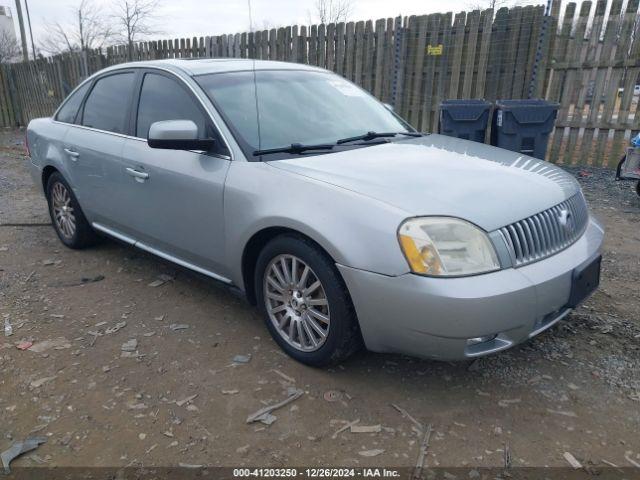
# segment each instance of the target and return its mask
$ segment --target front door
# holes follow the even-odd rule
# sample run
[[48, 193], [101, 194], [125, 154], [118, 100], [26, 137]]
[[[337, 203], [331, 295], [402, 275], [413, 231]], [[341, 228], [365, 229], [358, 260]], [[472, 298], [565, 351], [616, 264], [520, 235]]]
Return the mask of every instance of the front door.
[[[159, 252], [224, 276], [224, 218], [223, 201], [224, 185], [230, 162], [227, 151], [199, 101], [179, 81], [168, 74], [146, 71], [142, 78], [137, 114], [134, 121], [135, 138], [127, 138], [122, 154], [121, 189], [125, 192], [127, 228], [139, 242]], [[198, 127], [201, 138], [216, 138], [218, 147], [211, 152], [151, 149], [146, 142], [147, 134], [152, 123], [164, 120], [186, 120], [192, 120]]]

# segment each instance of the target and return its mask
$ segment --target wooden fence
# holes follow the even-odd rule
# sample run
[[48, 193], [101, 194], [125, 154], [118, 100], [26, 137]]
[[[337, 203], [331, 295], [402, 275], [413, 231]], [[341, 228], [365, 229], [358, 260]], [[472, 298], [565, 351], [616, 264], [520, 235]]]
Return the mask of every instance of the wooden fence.
[[628, 0], [623, 12], [623, 0], [613, 0], [608, 11], [606, 0], [569, 3], [562, 9], [559, 1], [553, 1], [550, 15], [545, 17], [544, 6], [529, 6], [457, 13], [445, 13], [323, 25], [297, 26], [227, 35], [144, 42], [134, 45], [131, 50], [126, 46], [109, 47], [106, 51], [91, 51], [67, 54], [25, 63], [5, 65], [0, 69], [0, 126], [23, 125], [33, 118], [50, 115], [70, 90], [87, 76], [107, 66], [133, 60], [227, 57], [266, 59], [312, 64], [331, 70], [357, 83], [383, 101], [390, 104], [415, 127], [424, 131], [438, 131], [438, 107], [441, 100], [454, 98], [517, 99], [530, 96], [560, 102], [560, 110], [548, 151], [548, 159], [559, 163], [613, 165], [632, 134], [640, 130], [640, 116], [634, 91], [640, 72], [640, 32], [638, 0]]

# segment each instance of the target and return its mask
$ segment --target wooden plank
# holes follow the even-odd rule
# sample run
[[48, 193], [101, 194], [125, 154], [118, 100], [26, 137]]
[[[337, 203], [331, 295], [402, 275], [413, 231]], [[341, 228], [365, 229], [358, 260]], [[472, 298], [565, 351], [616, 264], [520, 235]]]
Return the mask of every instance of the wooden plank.
[[240, 48], [239, 57], [242, 58], [248, 58], [248, 39], [247, 32], [244, 32], [240, 34]]
[[[551, 63], [551, 72], [549, 75], [549, 83], [547, 89], [546, 98], [550, 100], [560, 102], [563, 96], [561, 88], [564, 83], [567, 74], [566, 70], [557, 70], [555, 66], [557, 62], [564, 61], [566, 58], [567, 48], [569, 40], [576, 9], [576, 3], [569, 3], [566, 7], [563, 21], [559, 32], [554, 32], [554, 39], [552, 53], [553, 59]], [[548, 159], [553, 162], [559, 159], [560, 150], [564, 134], [564, 130], [557, 127], [553, 131], [547, 155]], [[559, 119], [562, 114], [562, 106], [558, 117]]]
[[236, 33], [234, 36], [234, 58], [241, 58], [242, 54], [241, 35], [240, 33]]
[[[593, 163], [594, 145], [594, 140], [596, 129], [588, 125], [593, 125], [597, 122], [599, 114], [607, 76], [607, 69], [603, 68], [593, 68], [589, 76], [589, 83], [588, 90], [593, 85], [591, 97], [588, 103], [588, 111], [582, 118], [583, 128], [583, 132], [579, 150], [576, 156], [576, 162], [582, 164], [589, 164]], [[601, 47], [600, 39], [604, 26], [604, 17], [606, 6], [606, 0], [598, 0], [594, 17], [587, 44], [586, 61], [595, 61], [600, 59]]]
[[300, 53], [300, 63], [304, 63], [304, 64], [308, 63], [308, 43], [307, 26], [300, 26], [300, 48], [299, 46]]
[[[432, 114], [437, 111], [437, 98], [435, 94], [437, 88], [435, 81], [436, 59], [440, 56], [434, 55], [428, 55], [426, 59], [424, 71], [422, 91], [422, 109], [419, 127], [421, 131], [429, 132], [433, 130]], [[427, 37], [426, 41], [427, 45], [438, 45], [440, 42], [440, 23], [442, 15], [438, 14], [432, 14], [428, 16], [427, 25]]]
[[261, 31], [260, 40], [260, 59], [265, 60], [269, 60], [269, 31], [265, 29]]
[[465, 24], [466, 12], [459, 12], [455, 17], [452, 33], [453, 51], [451, 58], [451, 77], [447, 99], [459, 99], [459, 88], [461, 68], [465, 34]]
[[345, 42], [344, 65], [345, 63], [344, 72], [344, 76], [348, 79], [353, 81], [354, 77], [354, 69], [355, 47], [355, 24], [352, 22], [348, 22], [345, 27]]
[[[585, 61], [587, 53], [588, 42], [585, 38], [588, 23], [588, 19], [592, 5], [591, 1], [587, 1], [582, 4], [573, 42], [570, 46], [570, 52], [573, 56], [573, 60], [578, 61]], [[576, 87], [578, 93], [571, 116], [573, 123], [582, 123], [585, 112], [585, 108], [590, 81], [590, 70], [578, 69], [575, 74]], [[576, 164], [579, 160], [579, 155], [578, 141], [580, 137], [582, 127], [572, 127], [570, 131], [568, 143], [564, 156], [564, 163]]]
[[411, 100], [412, 96], [413, 80], [415, 73], [416, 44], [418, 36], [418, 16], [410, 16], [406, 21], [406, 27], [403, 33], [403, 41], [406, 53], [403, 54], [404, 63], [402, 87], [403, 91], [400, 102], [401, 106], [399, 110], [401, 116], [406, 119], [410, 119]]
[[513, 98], [515, 94], [516, 82], [514, 78], [516, 71], [517, 57], [523, 45], [519, 42], [520, 34], [520, 29], [522, 25], [523, 10], [521, 6], [510, 9], [509, 16], [509, 24], [507, 28], [507, 42], [505, 46], [505, 52], [502, 78], [500, 84], [501, 98]]
[[370, 20], [365, 23], [364, 38], [364, 43], [363, 78], [362, 82], [364, 88], [369, 92], [373, 93], [373, 85], [375, 58], [375, 43], [373, 22]]
[[311, 65], [317, 65], [317, 54], [318, 32], [318, 26], [313, 24], [310, 28], [309, 43], [309, 48], [308, 46], [309, 54], [308, 63]]
[[511, 98], [526, 98], [527, 92], [529, 86], [530, 72], [528, 71], [529, 63], [530, 40], [531, 42], [533, 34], [532, 24], [534, 20], [534, 13], [533, 6], [529, 5], [522, 9], [522, 17], [520, 25], [520, 32], [518, 32], [518, 46], [514, 63], [513, 81], [511, 89]]
[[373, 74], [373, 93], [376, 98], [381, 99], [383, 98], [383, 84], [384, 80], [383, 76], [385, 56], [386, 24], [386, 19], [378, 19], [375, 24], [374, 38], [375, 42]]
[[[576, 90], [580, 86], [575, 83], [581, 81], [580, 74], [577, 70], [570, 70], [566, 72], [564, 83], [561, 92], [560, 106], [557, 118], [557, 122], [561, 124], [569, 119], [572, 112], [572, 108], [578, 101]], [[564, 56], [566, 60], [580, 58], [584, 41], [584, 34], [589, 13], [591, 6], [591, 2], [587, 1], [582, 3], [578, 17], [576, 21], [576, 29], [573, 37], [568, 39]], [[568, 144], [564, 150], [564, 154], [562, 158], [556, 157], [561, 163], [570, 163], [577, 140], [578, 129], [574, 128], [569, 130], [568, 140]], [[554, 138], [553, 147], [553, 153], [559, 156], [561, 146], [557, 141], [562, 141], [563, 137]]]
[[336, 73], [340, 75], [345, 75], [345, 22], [341, 22], [337, 24], [336, 29]]
[[475, 87], [473, 95], [474, 98], [485, 98], [485, 89], [487, 74], [487, 69], [489, 57], [489, 50], [492, 34], [493, 9], [483, 10], [481, 14], [480, 23], [481, 34], [480, 39], [480, 45], [478, 55], [477, 77], [475, 83]]
[[9, 100], [5, 90], [4, 69], [2, 65], [0, 65], [0, 126], [7, 127], [11, 125], [11, 120], [9, 116], [8, 108]]
[[386, 26], [384, 34], [383, 54], [382, 77], [382, 88], [381, 97], [385, 102], [390, 104], [393, 102], [392, 95], [392, 89], [393, 71], [394, 67], [393, 63], [394, 49], [394, 19], [389, 17], [386, 21]]
[[327, 26], [326, 41], [326, 68], [332, 71], [336, 71], [336, 23], [331, 23]]
[[506, 52], [507, 24], [508, 26], [509, 9], [502, 7], [497, 12], [492, 27], [491, 41], [489, 51], [487, 79], [487, 85], [485, 91], [484, 98], [493, 101], [499, 97], [499, 85], [501, 74], [503, 59]]
[[413, 60], [411, 89], [406, 91], [410, 94], [409, 103], [409, 110], [407, 118], [410, 124], [417, 128], [420, 128], [420, 118], [422, 111], [421, 107], [423, 83], [423, 67], [426, 54], [426, 42], [428, 22], [429, 17], [425, 15], [417, 17], [417, 36], [412, 50]]
[[404, 101], [404, 90], [405, 64], [405, 60], [408, 50], [407, 34], [408, 28], [408, 19], [398, 16], [394, 21], [394, 39], [393, 62], [393, 71], [391, 100], [394, 109], [402, 114], [401, 108]]
[[284, 28], [284, 53], [283, 57], [284, 61], [291, 62], [292, 60], [292, 30], [291, 26], [289, 26]]
[[280, 62], [284, 62], [286, 55], [287, 46], [286, 45], [286, 33], [284, 27], [280, 27], [277, 34], [276, 39], [276, 57]]
[[475, 66], [478, 55], [476, 51], [480, 25], [480, 18], [481, 14], [480, 10], [474, 10], [467, 15], [467, 28], [468, 32], [465, 43], [466, 49], [466, 53], [464, 61], [464, 79], [462, 89], [462, 98], [470, 98], [472, 94], [472, 89], [474, 77]]
[[317, 57], [317, 65], [323, 68], [327, 68], [326, 65], [326, 25], [322, 24], [318, 26], [318, 33], [316, 49]]
[[298, 26], [292, 26], [291, 29], [291, 52], [290, 56], [289, 61], [294, 62], [299, 62], [299, 52], [300, 48], [299, 39]]
[[[435, 63], [435, 73], [437, 88], [436, 98], [433, 100], [436, 104], [436, 108], [439, 108], [439, 103], [446, 98], [446, 94], [448, 86], [448, 69], [451, 47], [452, 13], [448, 12], [442, 16], [440, 23], [441, 26], [439, 30], [438, 37], [443, 45], [443, 55], [439, 56]], [[435, 114], [433, 120], [432, 128], [434, 132], [438, 132], [439, 122], [439, 114]]]
[[[540, 66], [540, 62], [541, 58], [536, 57], [538, 51], [544, 16], [545, 7], [540, 5], [532, 8], [532, 16], [528, 42], [528, 51], [527, 55], [524, 59], [525, 70], [524, 83], [522, 91], [522, 98], [529, 98], [529, 91], [532, 86], [532, 81], [534, 88], [536, 82], [534, 78], [534, 70], [536, 75]], [[524, 24], [521, 33], [522, 36], [524, 29]]]
[[354, 69], [354, 82], [361, 86], [363, 82], [364, 54], [364, 28], [365, 24], [364, 21], [358, 21], [355, 26], [355, 46]]
[[273, 28], [269, 30], [269, 50], [268, 59], [271, 60], [277, 60], [277, 30]]

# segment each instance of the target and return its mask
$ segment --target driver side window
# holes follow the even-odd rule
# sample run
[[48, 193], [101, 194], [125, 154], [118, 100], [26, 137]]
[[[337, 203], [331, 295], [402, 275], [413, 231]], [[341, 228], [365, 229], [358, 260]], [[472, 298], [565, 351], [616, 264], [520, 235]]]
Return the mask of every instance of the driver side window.
[[167, 120], [191, 120], [198, 126], [198, 139], [215, 138], [219, 147], [217, 153], [224, 153], [224, 144], [193, 97], [176, 81], [163, 75], [147, 72], [144, 76], [139, 99], [136, 126], [136, 136], [140, 138], [147, 138], [150, 126], [155, 122]]

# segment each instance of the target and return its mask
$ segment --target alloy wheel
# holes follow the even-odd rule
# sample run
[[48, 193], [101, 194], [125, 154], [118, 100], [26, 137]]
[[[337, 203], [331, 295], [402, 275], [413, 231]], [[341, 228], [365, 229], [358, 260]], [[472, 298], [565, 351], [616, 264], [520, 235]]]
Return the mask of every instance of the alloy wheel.
[[71, 195], [65, 186], [61, 182], [56, 182], [53, 186], [51, 192], [51, 197], [53, 214], [57, 229], [66, 239], [72, 239], [76, 231], [76, 218], [73, 207], [71, 204]]
[[321, 282], [309, 265], [296, 256], [288, 254], [283, 254], [277, 256], [270, 261], [265, 270], [263, 282], [264, 299], [270, 320], [278, 333], [288, 344], [301, 351], [311, 352], [319, 349], [326, 341], [330, 326], [330, 317], [329, 302]]

